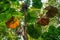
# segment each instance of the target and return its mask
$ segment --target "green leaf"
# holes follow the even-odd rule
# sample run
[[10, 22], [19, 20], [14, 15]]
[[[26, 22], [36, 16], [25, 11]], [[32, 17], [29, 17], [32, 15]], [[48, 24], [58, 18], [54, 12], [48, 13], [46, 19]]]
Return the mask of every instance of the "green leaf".
[[27, 11], [27, 15], [26, 18], [28, 23], [32, 23], [36, 22], [37, 14], [36, 12], [32, 11], [28, 12]]
[[26, 0], [26, 1], [29, 7], [30, 4], [30, 0]]
[[56, 30], [55, 26], [51, 25], [50, 27], [49, 25], [48, 31], [49, 33], [54, 34], [55, 32], [55, 28]]
[[42, 38], [45, 40], [57, 40], [56, 37], [57, 36], [48, 32], [44, 32], [42, 35]]
[[0, 3], [0, 13], [2, 13], [6, 11], [10, 8], [10, 4], [9, 1], [4, 1]]
[[42, 31], [41, 33], [42, 28], [39, 24], [35, 24], [35, 27], [34, 27], [41, 36]]
[[9, 0], [13, 2], [18, 1], [16, 0]]
[[8, 16], [5, 16], [9, 14], [1, 14], [0, 17], [1, 22], [2, 22], [6, 21]]
[[42, 38], [44, 38], [44, 40], [57, 40], [57, 36], [59, 36], [55, 33], [57, 32], [55, 26], [51, 25], [50, 27], [49, 25], [48, 32], [44, 32], [42, 35]]
[[16, 16], [20, 18], [20, 17], [24, 15], [22, 13], [17, 11], [13, 8], [11, 8], [7, 11], [9, 15], [10, 14], [12, 16]]
[[33, 7], [37, 8], [41, 8], [43, 4], [42, 4], [41, 0], [33, 0]]
[[36, 27], [35, 29], [33, 24], [32, 24], [27, 27], [27, 31], [28, 33], [31, 37], [36, 39], [40, 37], [40, 33], [36, 30]]
[[44, 32], [42, 35], [42, 38], [45, 40], [50, 40], [52, 38], [49, 38], [49, 33], [48, 32]]
[[57, 35], [60, 35], [60, 26], [56, 29]]

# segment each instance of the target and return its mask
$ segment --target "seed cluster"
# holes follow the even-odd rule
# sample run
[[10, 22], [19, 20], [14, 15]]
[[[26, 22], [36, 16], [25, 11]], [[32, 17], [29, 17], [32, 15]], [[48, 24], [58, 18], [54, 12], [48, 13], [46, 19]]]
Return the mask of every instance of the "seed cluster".
[[[41, 14], [39, 19], [38, 17], [37, 23], [43, 26], [50, 24], [49, 23], [49, 18], [54, 18], [52, 17], [56, 16], [57, 12], [58, 14], [58, 9], [56, 7], [52, 6], [48, 6], [44, 9], [47, 10], [46, 15], [42, 14], [42, 16]], [[44, 16], [43, 17], [43, 15], [44, 15]]]

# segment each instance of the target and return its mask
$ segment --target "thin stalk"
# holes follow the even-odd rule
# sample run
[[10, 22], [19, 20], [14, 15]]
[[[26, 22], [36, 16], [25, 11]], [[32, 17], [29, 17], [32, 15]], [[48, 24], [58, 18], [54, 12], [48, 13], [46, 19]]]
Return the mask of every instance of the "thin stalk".
[[24, 37], [23, 35], [24, 40], [28, 40], [28, 38], [26, 30], [27, 25], [26, 20], [26, 12], [24, 12], [24, 28], [23, 26], [24, 30]]

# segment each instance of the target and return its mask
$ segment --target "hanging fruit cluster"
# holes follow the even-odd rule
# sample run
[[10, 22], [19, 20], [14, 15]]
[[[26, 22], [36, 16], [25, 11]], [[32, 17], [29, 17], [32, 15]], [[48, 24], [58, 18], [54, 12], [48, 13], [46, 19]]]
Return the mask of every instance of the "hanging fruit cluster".
[[45, 8], [47, 11], [46, 16], [50, 18], [54, 17], [58, 12], [58, 9], [56, 7], [52, 6], [48, 6]]
[[15, 27], [19, 26], [20, 22], [18, 19], [19, 18], [17, 18], [13, 16], [13, 17], [10, 18], [6, 23], [7, 27], [10, 28], [17, 28]]
[[57, 12], [58, 14], [58, 9], [56, 7], [52, 6], [48, 6], [44, 9], [47, 10], [46, 15], [42, 14], [41, 14], [39, 19], [38, 17], [37, 23], [44, 26], [49, 24], [49, 18], [54, 18], [52, 17], [56, 16]]
[[50, 24], [49, 23], [49, 19], [45, 14], [44, 16], [42, 15], [40, 16], [43, 16], [37, 19], [37, 23], [43, 26]]

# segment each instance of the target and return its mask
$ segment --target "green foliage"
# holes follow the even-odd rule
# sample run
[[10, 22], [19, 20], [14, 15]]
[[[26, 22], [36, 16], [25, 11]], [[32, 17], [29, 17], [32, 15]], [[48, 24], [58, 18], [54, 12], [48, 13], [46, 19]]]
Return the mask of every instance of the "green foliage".
[[56, 29], [57, 35], [60, 35], [60, 26]]
[[37, 13], [33, 11], [28, 11], [26, 17], [26, 19], [28, 23], [32, 23], [36, 22], [37, 17]]
[[56, 28], [53, 26], [49, 26], [48, 32], [44, 32], [42, 35], [42, 38], [44, 38], [44, 40], [60, 40], [58, 37], [59, 35], [60, 37], [60, 27]]
[[42, 4], [41, 0], [32, 0], [33, 2], [33, 7], [41, 9], [39, 8], [41, 8], [43, 4]]
[[37, 29], [37, 33], [38, 31], [40, 35], [41, 35], [42, 30], [41, 32], [42, 28], [39, 24], [34, 24], [35, 26], [36, 31]]
[[3, 1], [1, 2], [0, 3], [0, 13], [7, 11], [10, 7], [10, 5], [9, 1]]
[[48, 31], [49, 33], [54, 34], [55, 32], [55, 28], [56, 30], [55, 26], [51, 25], [53, 26], [49, 26]]
[[19, 0], [9, 0], [13, 2], [14, 2]]
[[[42, 37], [44, 40], [60, 40], [58, 37], [58, 36], [60, 36], [60, 27], [57, 28], [55, 28], [55, 26], [50, 26], [48, 24], [49, 28], [48, 28], [48, 32], [44, 32], [43, 34], [42, 31], [41, 31], [43, 27], [36, 23], [36, 19], [37, 19], [39, 13], [40, 14], [40, 11], [41, 11], [40, 9], [44, 5], [42, 4], [41, 0], [32, 0], [33, 1], [33, 6], [32, 9], [30, 10], [29, 9], [26, 11], [26, 20], [28, 25], [29, 24], [27, 27], [27, 32], [28, 32], [28, 34], [30, 35], [30, 37], [34, 38], [36, 40], [37, 39], [37, 40], [40, 40], [38, 38]], [[22, 6], [19, 4], [18, 0], [0, 0], [0, 40], [2, 40], [4, 36], [5, 37], [6, 36], [8, 40], [15, 40], [15, 39], [18, 40], [19, 38], [17, 37], [18, 35], [17, 36], [15, 32], [16, 32], [16, 29], [14, 30], [12, 29], [9, 32], [9, 28], [7, 28], [7, 26], [5, 25], [5, 22], [13, 16], [19, 17], [19, 19], [22, 19], [24, 17], [24, 14], [25, 12], [23, 13], [23, 12], [21, 13], [22, 12], [16, 11], [17, 9], [22, 9], [20, 8]], [[52, 5], [55, 6], [56, 0], [48, 0], [49, 3], [48, 3], [48, 5]], [[30, 0], [26, 0], [28, 5], [28, 7], [30, 5]], [[35, 10], [39, 10], [39, 12], [38, 11], [35, 11]], [[56, 22], [54, 21], [55, 19], [53, 19], [53, 21], [52, 21], [53, 22], [53, 21]], [[60, 8], [60, 6], [57, 7]], [[34, 10], [34, 8], [37, 8]], [[52, 24], [53, 25], [54, 23]], [[17, 28], [18, 29], [19, 27]], [[32, 9], [33, 9], [33, 10]], [[43, 12], [42, 12], [43, 13]], [[30, 24], [29, 23], [30, 23]], [[34, 23], [35, 23], [35, 24]], [[13, 31], [12, 31], [13, 30]], [[33, 40], [33, 39], [32, 40]]]
[[26, 1], [29, 7], [30, 4], [30, 0], [26, 0]]
[[[41, 26], [36, 26], [36, 27], [32, 24], [27, 27], [27, 31], [29, 35], [31, 36], [31, 37], [36, 39], [40, 37], [41, 34], [41, 29], [39, 27]], [[36, 27], [37, 27], [37, 28]]]
[[[6, 14], [0, 14], [0, 22], [3, 22], [7, 20], [8, 18], [9, 17], [10, 19], [10, 15], [8, 14], [4, 13]], [[6, 16], [8, 15], [8, 17]]]
[[48, 5], [55, 6], [56, 6], [56, 1], [58, 0], [48, 0]]

